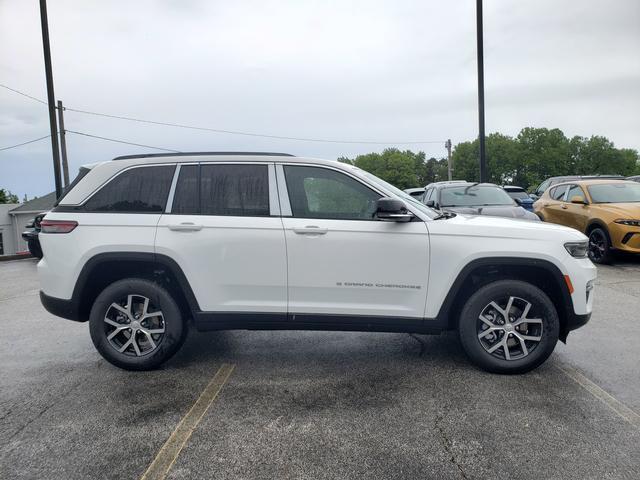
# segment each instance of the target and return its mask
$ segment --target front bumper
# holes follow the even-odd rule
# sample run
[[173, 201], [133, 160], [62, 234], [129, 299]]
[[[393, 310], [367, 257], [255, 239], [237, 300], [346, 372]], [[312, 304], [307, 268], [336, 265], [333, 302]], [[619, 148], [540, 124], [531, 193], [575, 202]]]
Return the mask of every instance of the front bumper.
[[613, 223], [609, 224], [609, 232], [612, 243], [612, 247], [618, 250], [631, 253], [640, 253], [640, 227], [624, 225]]
[[567, 336], [570, 332], [583, 326], [587, 324], [591, 317], [591, 313], [579, 315], [577, 314], [568, 315], [562, 329], [560, 333], [560, 340], [566, 343]]
[[48, 312], [56, 316], [67, 319], [80, 322], [86, 321], [86, 319], [80, 318], [78, 305], [72, 300], [62, 299], [50, 296], [41, 291], [40, 292], [40, 299], [43, 306]]

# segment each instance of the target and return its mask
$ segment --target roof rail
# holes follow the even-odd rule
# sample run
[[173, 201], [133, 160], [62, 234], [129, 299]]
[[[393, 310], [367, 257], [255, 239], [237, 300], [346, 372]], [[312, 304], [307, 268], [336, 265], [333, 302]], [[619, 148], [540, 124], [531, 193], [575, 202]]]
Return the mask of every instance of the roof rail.
[[113, 159], [114, 160], [123, 160], [143, 158], [159, 158], [166, 157], [189, 156], [278, 156], [293, 157], [294, 155], [286, 153], [268, 152], [241, 152], [233, 151], [225, 152], [220, 151], [216, 152], [190, 152], [168, 153], [139, 154], [120, 156]]

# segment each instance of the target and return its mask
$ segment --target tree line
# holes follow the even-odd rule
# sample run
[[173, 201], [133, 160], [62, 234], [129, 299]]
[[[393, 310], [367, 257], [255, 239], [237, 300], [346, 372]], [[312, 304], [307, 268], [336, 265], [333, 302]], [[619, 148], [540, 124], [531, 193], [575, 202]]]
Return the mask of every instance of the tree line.
[[[516, 137], [495, 133], [486, 136], [486, 151], [489, 182], [501, 185], [512, 184], [531, 190], [548, 177], [569, 175], [614, 174], [627, 176], [640, 174], [640, 159], [636, 150], [616, 147], [604, 136], [576, 137], [569, 138], [559, 129], [536, 128], [526, 127]], [[430, 183], [448, 179], [447, 158], [426, 158], [425, 153], [389, 148], [380, 153], [370, 153], [353, 158], [341, 157], [337, 161], [349, 163], [372, 173], [401, 189], [424, 186]], [[479, 145], [477, 140], [458, 143], [452, 152], [453, 180], [479, 181]]]

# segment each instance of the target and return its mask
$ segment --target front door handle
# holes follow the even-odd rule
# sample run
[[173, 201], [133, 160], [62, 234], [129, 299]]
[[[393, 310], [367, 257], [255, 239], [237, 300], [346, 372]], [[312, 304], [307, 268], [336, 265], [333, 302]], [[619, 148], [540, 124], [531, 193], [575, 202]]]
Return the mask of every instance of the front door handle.
[[561, 207], [562, 209], [566, 209], [569, 207], [565, 204], [562, 204]]
[[291, 229], [297, 234], [306, 235], [323, 235], [327, 233], [328, 229], [316, 226], [307, 226], [299, 228], [295, 228]]
[[171, 224], [167, 225], [170, 230], [175, 231], [198, 231], [202, 229], [202, 225], [196, 224], [192, 222], [181, 222], [183, 223], [175, 224]]

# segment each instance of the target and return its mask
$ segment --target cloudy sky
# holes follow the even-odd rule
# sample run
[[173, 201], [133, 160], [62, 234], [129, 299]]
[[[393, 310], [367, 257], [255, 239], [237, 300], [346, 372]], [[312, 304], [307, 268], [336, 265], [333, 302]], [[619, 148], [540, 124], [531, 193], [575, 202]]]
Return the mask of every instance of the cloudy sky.
[[[475, 2], [471, 0], [302, 1], [196, 0], [98, 1], [49, 0], [49, 19], [56, 97], [72, 108], [217, 129], [306, 138], [380, 142], [426, 152], [428, 156], [444, 156], [443, 141], [450, 137], [454, 144], [477, 136], [475, 32]], [[640, 2], [636, 0], [539, 0], [533, 1], [485, 0], [485, 66], [487, 131], [516, 135], [524, 126], [559, 127], [568, 135], [606, 135], [618, 146], [640, 149]], [[232, 135], [115, 120], [67, 111], [64, 119], [68, 130], [177, 150], [261, 150], [327, 158], [383, 150], [384, 145], [308, 142]], [[0, 0], [0, 83], [46, 100], [38, 0]], [[44, 141], [0, 152], [0, 186], [20, 195], [41, 195], [53, 190], [50, 141]], [[46, 106], [0, 88], [0, 149], [49, 134]], [[82, 164], [110, 159], [114, 156], [153, 150], [67, 134], [68, 152], [73, 173]], [[436, 142], [406, 146], [398, 142]]]

